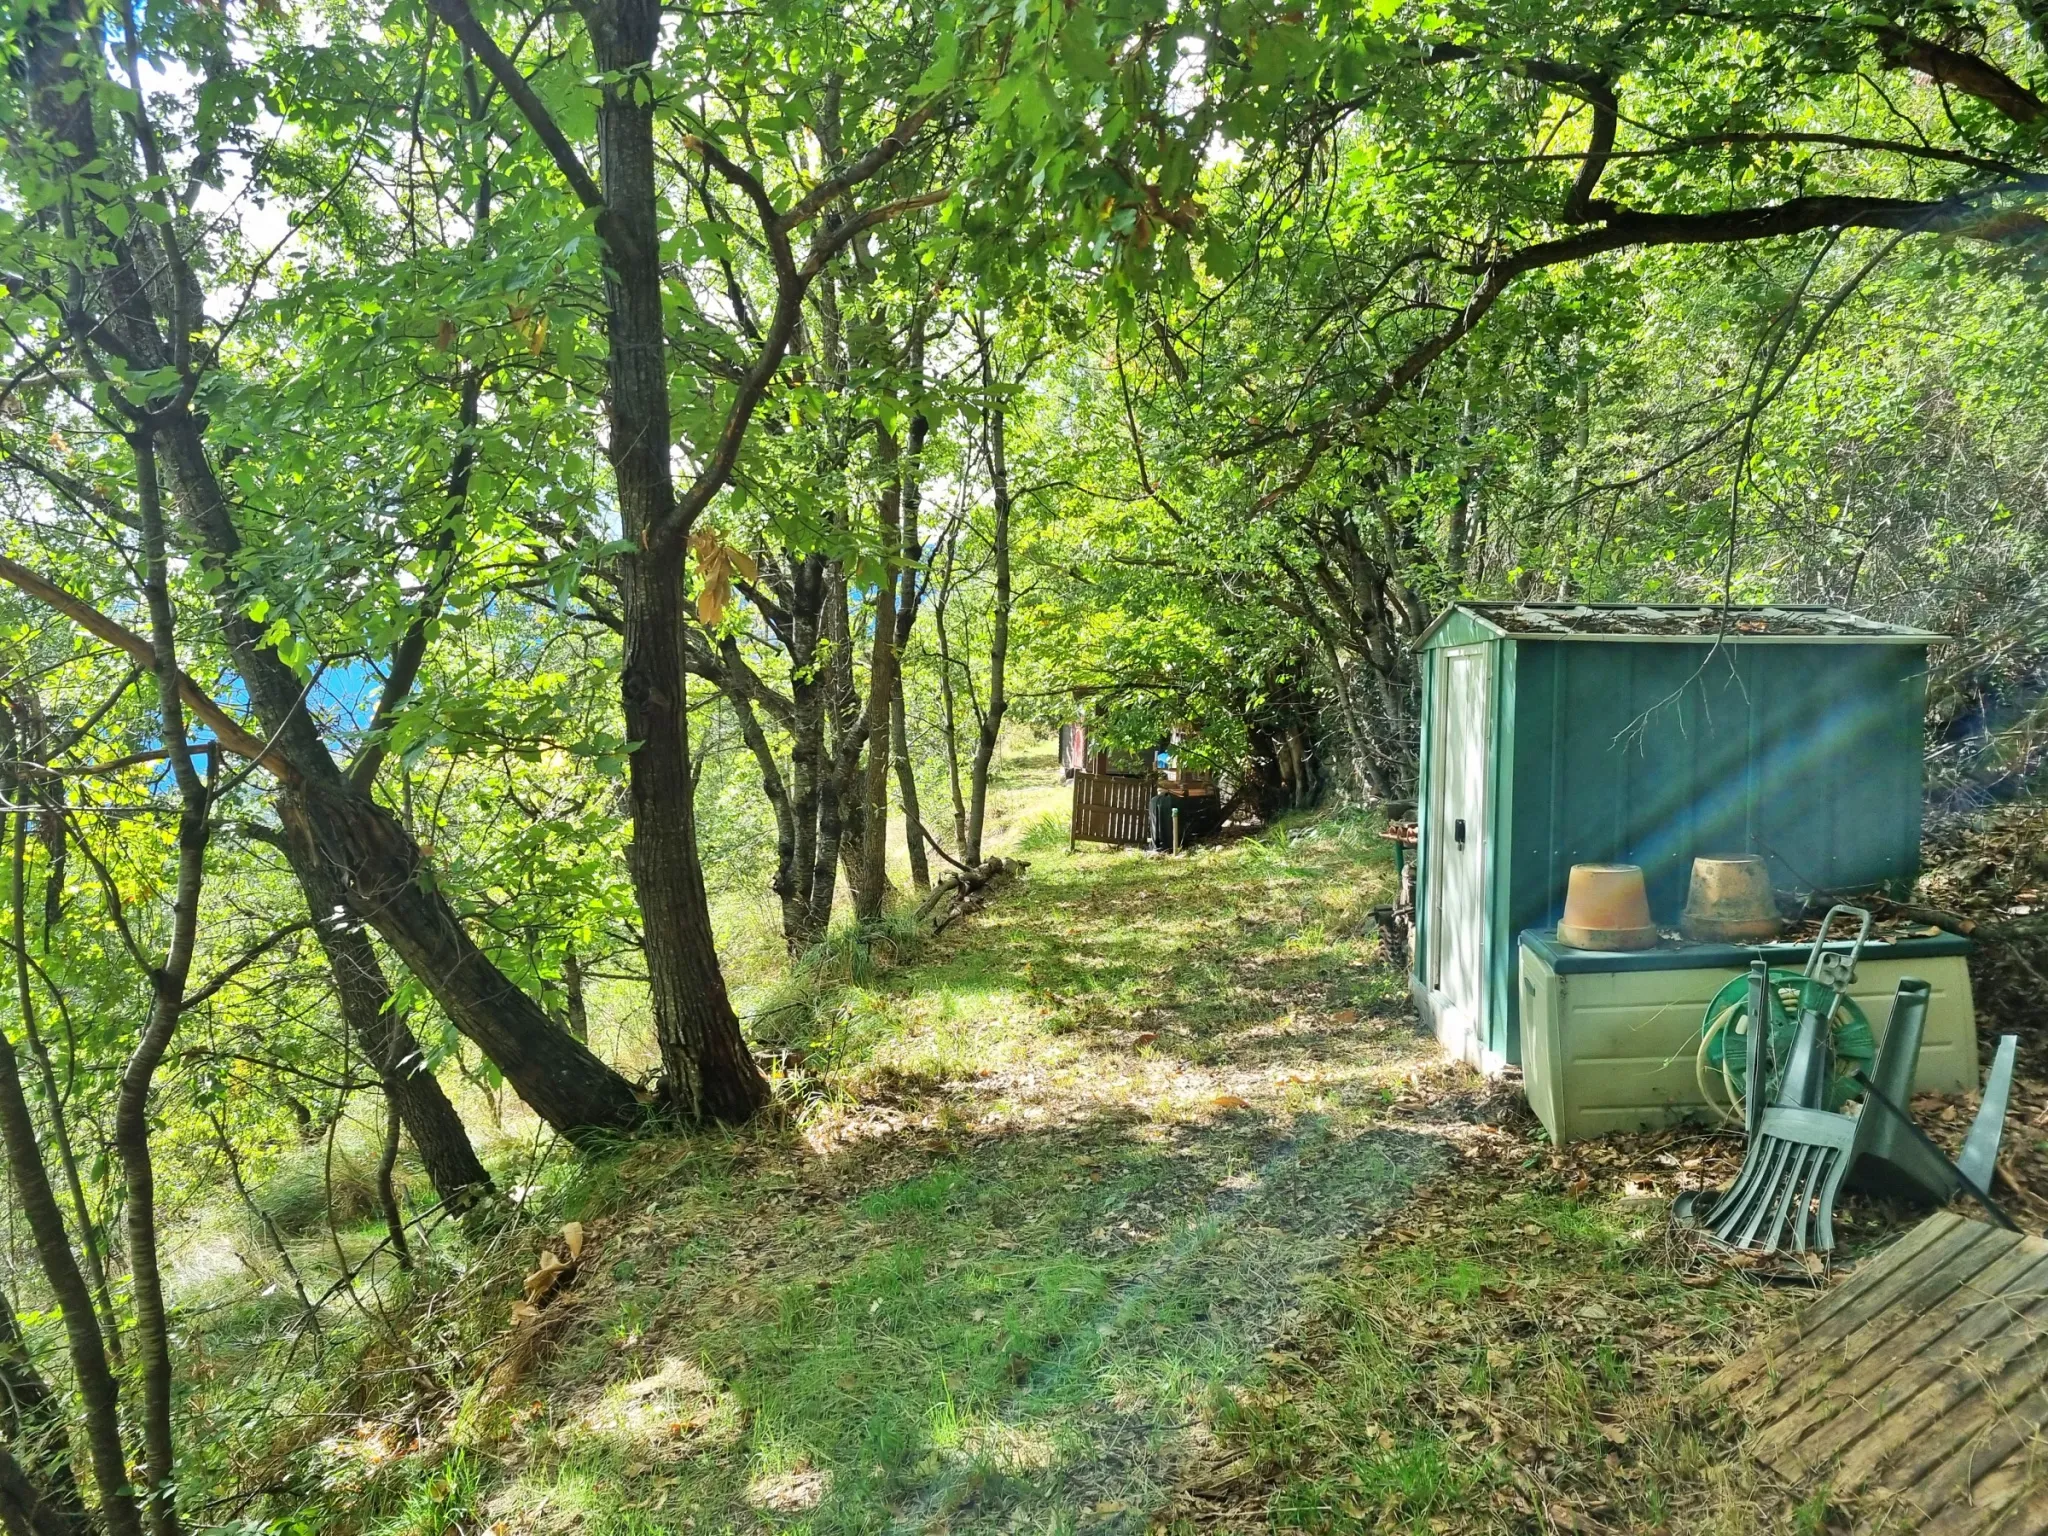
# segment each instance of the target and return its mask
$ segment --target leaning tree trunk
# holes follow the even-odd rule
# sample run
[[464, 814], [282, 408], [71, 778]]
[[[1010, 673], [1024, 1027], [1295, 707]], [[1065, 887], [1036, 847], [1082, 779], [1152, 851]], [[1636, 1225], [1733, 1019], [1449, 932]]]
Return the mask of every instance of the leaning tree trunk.
[[283, 847], [307, 901], [345, 1022], [382, 1080], [438, 1197], [452, 1210], [460, 1212], [491, 1191], [491, 1177], [477, 1155], [458, 1112], [427, 1065], [424, 1053], [395, 1003], [373, 944], [348, 906], [345, 891], [320, 855], [299, 798], [279, 795], [279, 810], [285, 813]]
[[323, 859], [343, 880], [348, 907], [369, 922], [414, 975], [423, 981], [454, 1025], [483, 1051], [515, 1091], [545, 1122], [573, 1139], [587, 1141], [634, 1128], [644, 1110], [631, 1085], [553, 1021], [540, 1004], [513, 984], [475, 943], [433, 881], [410, 834], [388, 813], [336, 777], [329, 787], [307, 785], [280, 793], [280, 820], [305, 817]]
[[303, 703], [303, 688], [247, 616], [231, 570], [240, 544], [195, 422], [180, 410], [167, 417], [160, 431], [186, 522], [199, 536], [210, 569], [221, 576], [215, 588], [219, 617], [260, 720], [302, 779], [278, 790], [280, 821], [302, 821], [320, 858], [344, 891], [348, 907], [373, 926], [459, 1029], [488, 1055], [520, 1098], [554, 1129], [581, 1141], [631, 1129], [643, 1112], [632, 1086], [556, 1025], [539, 1003], [514, 985], [472, 940], [422, 860], [417, 844], [392, 814], [340, 772]]
[[[561, 1031], [478, 950], [421, 868], [417, 848], [392, 817], [340, 773], [304, 703], [304, 688], [251, 621], [239, 578], [240, 537], [208, 454], [201, 425], [180, 397], [153, 411], [151, 427], [182, 522], [211, 581], [220, 621], [244, 686], [277, 753], [293, 767], [316, 844], [351, 897], [457, 1025], [491, 1055], [518, 1093], [558, 1130], [577, 1136], [629, 1127], [640, 1117], [633, 1088]], [[135, 243], [100, 217], [104, 193], [88, 174], [102, 156], [93, 104], [98, 98], [83, 65], [101, 56], [80, 0], [54, 0], [21, 27], [34, 118], [74, 194], [66, 209], [86, 245], [91, 281], [82, 290], [103, 301], [103, 313], [77, 317], [91, 341], [142, 374], [184, 373], [190, 364], [189, 327], [197, 321], [175, 304], [168, 338], [153, 305]], [[175, 255], [175, 234], [167, 231], [154, 255]]]

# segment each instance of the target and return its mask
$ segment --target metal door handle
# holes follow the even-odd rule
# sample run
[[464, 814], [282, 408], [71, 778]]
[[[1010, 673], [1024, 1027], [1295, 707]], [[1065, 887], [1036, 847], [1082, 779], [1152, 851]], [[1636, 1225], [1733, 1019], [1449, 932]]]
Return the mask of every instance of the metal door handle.
[[1462, 849], [1466, 842], [1466, 824], [1464, 819], [1459, 818], [1454, 821], [1454, 838], [1458, 846]]

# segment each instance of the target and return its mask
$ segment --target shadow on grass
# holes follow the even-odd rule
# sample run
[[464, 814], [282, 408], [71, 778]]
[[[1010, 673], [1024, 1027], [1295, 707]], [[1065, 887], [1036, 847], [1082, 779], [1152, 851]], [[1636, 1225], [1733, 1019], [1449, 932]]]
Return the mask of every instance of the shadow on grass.
[[[618, 1277], [549, 1376], [583, 1387], [611, 1378], [594, 1402], [539, 1436], [526, 1484], [509, 1496], [539, 1523], [582, 1515], [581, 1529], [598, 1535], [682, 1528], [659, 1523], [667, 1513], [752, 1510], [803, 1531], [1006, 1528], [1065, 1529], [1084, 1511], [1100, 1529], [1136, 1528], [1169, 1486], [1204, 1418], [1257, 1374], [1310, 1276], [1440, 1163], [1441, 1145], [1428, 1135], [1245, 1112], [1173, 1127], [1118, 1111], [991, 1137], [838, 1208], [783, 1210], [774, 1240], [749, 1252], [702, 1243], [701, 1223], [745, 1222], [758, 1191], [736, 1183], [713, 1209], [700, 1207], [663, 1273]], [[676, 1353], [662, 1355], [638, 1341], [659, 1338]]]
[[615, 1189], [596, 1233], [574, 1327], [517, 1417], [519, 1471], [491, 1507], [512, 1529], [631, 1536], [658, 1531], [1137, 1530], [1291, 1325], [1313, 1276], [1443, 1162], [1435, 1136], [1373, 1124], [1382, 1071], [1412, 1045], [1396, 1021], [1402, 979], [1379, 961], [1365, 914], [1391, 884], [1382, 849], [1336, 835], [1302, 842], [1279, 836], [1170, 860], [1131, 855], [1041, 853], [1021, 886], [938, 941], [819, 996], [794, 1026], [820, 1080], [856, 1083], [875, 1129], [846, 1152], [704, 1145]]

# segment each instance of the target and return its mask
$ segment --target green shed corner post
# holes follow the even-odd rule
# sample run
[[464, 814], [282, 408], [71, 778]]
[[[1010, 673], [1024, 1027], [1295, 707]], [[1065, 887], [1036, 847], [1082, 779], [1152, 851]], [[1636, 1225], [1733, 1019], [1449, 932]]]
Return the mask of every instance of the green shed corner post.
[[1506, 930], [1491, 920], [1502, 857], [1506, 782], [1501, 770], [1501, 703], [1512, 687], [1511, 652], [1500, 631], [1461, 607], [1449, 610], [1421, 636], [1423, 687], [1417, 823], [1416, 940], [1410, 989], [1425, 1022], [1450, 1054], [1483, 1071], [1496, 1071], [1508, 1063], [1506, 1023], [1491, 979], [1509, 960]]
[[1658, 925], [1675, 929], [1695, 855], [1762, 854], [1781, 891], [1909, 890], [1919, 868], [1926, 646], [1941, 637], [1826, 608], [1467, 603], [1449, 608], [1417, 641], [1423, 676], [1413, 994], [1423, 1017], [1451, 1053], [1488, 1072], [1521, 1063], [1519, 935], [1556, 925], [1572, 863], [1625, 862], [1642, 865]]

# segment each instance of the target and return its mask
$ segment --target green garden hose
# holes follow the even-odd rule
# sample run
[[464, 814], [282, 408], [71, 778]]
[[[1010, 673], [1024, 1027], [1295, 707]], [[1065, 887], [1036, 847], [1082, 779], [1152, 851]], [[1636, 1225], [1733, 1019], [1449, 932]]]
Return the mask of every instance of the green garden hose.
[[[1833, 1066], [1825, 1106], [1834, 1111], [1861, 1094], [1853, 1075], [1859, 1069], [1868, 1070], [1876, 1056], [1876, 1041], [1868, 1019], [1854, 999], [1844, 994], [1838, 999], [1832, 988], [1795, 970], [1772, 969], [1769, 974], [1770, 1035], [1765, 1088], [1774, 1100], [1780, 1084], [1779, 1070], [1791, 1047], [1800, 1014], [1809, 1006], [1824, 1014], [1835, 1006], [1831, 1040]], [[1748, 1016], [1748, 975], [1731, 978], [1705, 1006], [1695, 1073], [1705, 1100], [1725, 1120], [1731, 1123], [1741, 1120], [1749, 1047], [1755, 1031]], [[1709, 1085], [1718, 1076], [1722, 1091], [1717, 1095]]]

